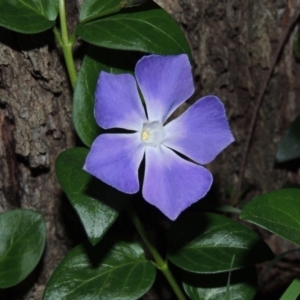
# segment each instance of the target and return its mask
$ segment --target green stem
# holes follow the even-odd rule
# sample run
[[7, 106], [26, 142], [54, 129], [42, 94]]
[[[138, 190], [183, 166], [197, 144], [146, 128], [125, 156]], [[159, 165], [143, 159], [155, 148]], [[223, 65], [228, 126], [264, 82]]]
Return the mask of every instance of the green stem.
[[239, 214], [241, 213], [241, 210], [237, 208], [230, 205], [219, 205], [215, 207], [216, 211], [228, 213], [232, 213]]
[[58, 36], [59, 34], [56, 28], [54, 29], [54, 33], [56, 37], [62, 48], [65, 60], [68, 73], [71, 84], [74, 90], [75, 86], [77, 78], [77, 74], [73, 57], [72, 48], [75, 40], [73, 36], [69, 40], [67, 26], [66, 14], [65, 5], [65, 1], [63, 0], [59, 0], [59, 15], [60, 17], [61, 35], [59, 39]]
[[186, 298], [182, 291], [178, 285], [171, 272], [169, 269], [167, 261], [164, 261], [163, 259], [157, 250], [152, 244], [149, 239], [143, 226], [140, 220], [131, 204], [129, 203], [127, 207], [127, 211], [131, 219], [140, 235], [147, 247], [151, 253], [156, 263], [156, 267], [162, 272], [171, 286], [174, 292], [179, 300], [186, 300]]

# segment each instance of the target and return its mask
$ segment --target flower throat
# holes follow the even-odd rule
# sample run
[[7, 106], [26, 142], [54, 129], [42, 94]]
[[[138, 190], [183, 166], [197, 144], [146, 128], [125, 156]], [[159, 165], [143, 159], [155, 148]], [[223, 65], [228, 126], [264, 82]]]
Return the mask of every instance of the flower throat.
[[143, 126], [141, 134], [141, 139], [145, 144], [150, 146], [155, 147], [159, 146], [163, 141], [165, 137], [164, 129], [162, 124], [157, 121], [153, 121], [155, 122], [148, 122], [143, 124]]

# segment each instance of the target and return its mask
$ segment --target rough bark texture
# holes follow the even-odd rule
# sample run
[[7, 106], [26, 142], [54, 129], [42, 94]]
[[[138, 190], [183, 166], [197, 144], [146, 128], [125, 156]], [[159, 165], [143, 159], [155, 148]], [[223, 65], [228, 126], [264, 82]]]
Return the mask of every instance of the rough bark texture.
[[61, 55], [55, 46], [53, 35], [50, 31], [35, 35], [22, 35], [0, 28], [0, 35], [0, 192], [0, 212], [11, 209], [20, 208], [32, 209], [42, 213], [45, 219], [47, 228], [47, 241], [46, 250], [39, 268], [26, 280], [24, 284], [18, 287], [18, 291], [11, 289], [0, 292], [0, 299], [41, 299], [44, 285], [55, 267], [66, 253], [65, 235], [62, 233], [64, 229], [61, 219], [63, 213], [61, 209], [61, 190], [56, 178], [54, 166], [56, 157], [61, 151], [74, 145], [74, 133], [71, 118], [71, 91]]
[[[295, 34], [299, 26], [294, 26], [291, 31], [264, 95], [262, 104], [259, 110], [255, 129], [251, 142], [244, 174], [239, 174], [242, 156], [257, 96], [264, 82], [276, 51], [285, 32], [295, 14], [299, 9], [300, 3], [296, 0], [280, 1], [258, 0], [194, 0], [190, 1], [182, 0], [154, 0], [168, 11], [181, 25], [191, 45], [195, 64], [196, 92], [196, 99], [203, 95], [212, 94], [218, 95], [224, 102], [236, 142], [220, 155], [210, 167], [214, 175], [218, 195], [222, 202], [229, 202], [230, 197], [225, 198], [226, 190], [236, 189], [239, 177], [245, 175], [242, 188], [248, 191], [241, 200], [241, 204], [257, 195], [280, 188], [287, 183], [300, 183], [299, 171], [276, 167], [274, 160], [278, 145], [288, 125], [300, 112], [300, 67], [293, 55], [292, 47]], [[298, 272], [295, 264], [300, 261], [296, 254], [289, 256], [282, 262], [275, 267], [260, 287], [262, 293], [275, 292], [274, 299], [278, 297], [277, 291], [285, 287]], [[276, 254], [295, 248], [292, 244], [264, 232], [260, 232]]]
[[[31, 208], [44, 214], [47, 224], [47, 246], [43, 261], [19, 294], [15, 291], [0, 292], [0, 299], [41, 299], [43, 287], [52, 271], [66, 252], [66, 241], [62, 219], [63, 213], [61, 209], [61, 192], [54, 173], [55, 158], [61, 151], [74, 145], [74, 135], [71, 118], [71, 92], [62, 60], [55, 46], [51, 32], [33, 36], [20, 35], [1, 29], [0, 34], [0, 211], [16, 208]], [[196, 87], [195, 100], [203, 95], [212, 94], [218, 95], [225, 104], [236, 142], [223, 153], [209, 166], [214, 175], [217, 193], [222, 202], [231, 202], [225, 191], [235, 188], [238, 182], [241, 159], [256, 99], [260, 88], [264, 81], [281, 38], [299, 5], [298, 0], [242, 0], [155, 0], [163, 7], [180, 23], [192, 47]], [[293, 38], [298, 25], [292, 31], [265, 93], [258, 115], [256, 126], [247, 160], [243, 188], [248, 190], [242, 201], [246, 201], [256, 195], [282, 187], [286, 182], [300, 183], [299, 172], [275, 167], [274, 158], [278, 144], [289, 123], [300, 113], [300, 68], [292, 53]], [[284, 288], [284, 283], [278, 272], [288, 269], [286, 282], [290, 281], [296, 270], [288, 259], [275, 268], [272, 275], [279, 280], [268, 280], [268, 284], [261, 289], [262, 293], [266, 293], [275, 288]], [[293, 248], [290, 244], [264, 232], [260, 232], [276, 254]], [[294, 263], [297, 258], [291, 257]]]

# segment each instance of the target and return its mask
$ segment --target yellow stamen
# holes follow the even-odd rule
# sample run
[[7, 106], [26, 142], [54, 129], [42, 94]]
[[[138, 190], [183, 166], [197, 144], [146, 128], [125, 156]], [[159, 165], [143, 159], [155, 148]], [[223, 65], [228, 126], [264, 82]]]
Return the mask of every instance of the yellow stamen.
[[147, 140], [149, 137], [149, 135], [147, 131], [143, 131], [141, 137], [143, 141]]

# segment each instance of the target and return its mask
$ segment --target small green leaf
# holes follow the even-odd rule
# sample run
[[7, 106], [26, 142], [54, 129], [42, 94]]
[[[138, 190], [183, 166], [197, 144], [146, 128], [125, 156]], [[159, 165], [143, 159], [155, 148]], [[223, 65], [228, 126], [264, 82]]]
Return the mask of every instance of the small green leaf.
[[50, 28], [54, 25], [58, 12], [58, 1], [40, 0], [0, 0], [0, 25], [8, 29], [19, 32], [28, 34], [41, 32], [46, 30]]
[[[225, 299], [227, 291], [227, 280], [230, 274], [226, 273], [210, 274], [196, 274], [186, 273], [184, 277], [184, 289], [188, 296], [193, 300], [216, 300]], [[231, 272], [230, 284], [228, 289], [230, 290], [230, 300], [251, 300], [254, 298], [256, 291], [256, 283], [257, 279], [255, 266]]]
[[84, 24], [79, 24], [76, 31], [79, 36], [84, 40], [92, 44], [99, 46], [115, 49], [131, 50], [152, 53], [168, 55], [186, 53], [191, 57], [190, 49], [186, 39], [178, 24], [162, 9], [157, 6], [151, 5], [150, 9], [132, 9], [127, 12], [117, 14]]
[[91, 46], [88, 51], [83, 61], [76, 84], [73, 101], [73, 119], [76, 131], [84, 144], [90, 147], [97, 136], [101, 133], [101, 129], [97, 124], [94, 117], [94, 103], [95, 101], [94, 96], [99, 75], [101, 70], [115, 74], [132, 72], [137, 61], [142, 55], [132, 52], [127, 52]]
[[95, 0], [85, 0], [81, 8], [80, 15], [80, 22], [88, 22], [88, 21], [115, 13], [123, 9], [142, 4], [142, 3], [146, 1], [126, 0], [101, 0], [103, 1]]
[[280, 163], [300, 158], [300, 117], [297, 117], [289, 126], [280, 144], [279, 145], [276, 155], [276, 160]]
[[108, 229], [114, 222], [126, 204], [126, 199], [128, 199], [128, 195], [122, 193], [98, 180], [90, 175], [82, 169], [89, 149], [83, 148], [72, 148], [61, 153], [56, 160], [56, 174], [60, 184], [74, 208], [78, 214], [84, 227], [90, 242], [94, 245], [99, 242]]
[[[180, 217], [172, 224], [169, 233], [169, 246], [168, 257], [174, 264], [183, 269], [191, 272], [200, 273], [215, 273], [238, 269], [273, 258], [273, 255], [267, 245], [252, 231], [238, 223], [226, 217], [220, 215], [208, 213], [197, 213], [195, 214], [187, 214]], [[233, 255], [235, 258], [231, 268], [231, 263]]]
[[0, 214], [0, 288], [7, 288], [16, 285], [27, 277], [37, 265], [40, 259], [44, 249], [46, 232], [45, 223], [42, 215], [36, 212], [28, 210], [12, 210]]
[[255, 198], [244, 207], [240, 216], [241, 219], [250, 222], [268, 230], [300, 246], [300, 190], [298, 189], [283, 189], [281, 190], [273, 191], [259, 196]]
[[295, 36], [293, 44], [293, 48], [294, 54], [297, 60], [300, 61], [300, 31], [299, 28]]
[[300, 294], [300, 277], [298, 277], [293, 280], [293, 281], [281, 297], [280, 300], [295, 300], [299, 299], [298, 297]]
[[155, 279], [156, 271], [152, 263], [145, 258], [143, 250], [137, 243], [121, 242], [115, 242], [111, 239], [105, 238], [101, 243], [93, 247], [88, 244], [79, 245], [71, 251], [66, 256], [56, 269], [47, 284], [43, 299], [46, 300], [55, 300], [59, 299], [70, 300], [95, 299], [120, 299], [125, 300], [138, 299], [150, 289]]

